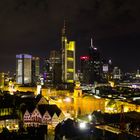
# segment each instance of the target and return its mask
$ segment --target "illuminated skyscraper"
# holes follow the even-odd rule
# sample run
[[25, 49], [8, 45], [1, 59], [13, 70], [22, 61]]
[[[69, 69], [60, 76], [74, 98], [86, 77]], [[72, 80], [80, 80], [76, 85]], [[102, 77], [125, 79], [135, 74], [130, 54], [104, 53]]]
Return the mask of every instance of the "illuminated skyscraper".
[[17, 84], [30, 84], [32, 81], [32, 55], [26, 54], [20, 54], [16, 55], [16, 80]]
[[68, 42], [65, 31], [65, 24], [62, 31], [62, 82], [65, 83], [74, 83], [75, 77], [75, 41], [70, 41]]

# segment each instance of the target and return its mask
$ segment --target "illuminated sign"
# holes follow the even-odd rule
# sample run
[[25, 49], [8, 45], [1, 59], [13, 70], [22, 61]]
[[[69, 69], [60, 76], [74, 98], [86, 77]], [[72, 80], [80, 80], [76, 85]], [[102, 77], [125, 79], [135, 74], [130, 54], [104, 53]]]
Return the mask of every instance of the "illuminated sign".
[[89, 56], [81, 56], [80, 59], [83, 60], [89, 60]]

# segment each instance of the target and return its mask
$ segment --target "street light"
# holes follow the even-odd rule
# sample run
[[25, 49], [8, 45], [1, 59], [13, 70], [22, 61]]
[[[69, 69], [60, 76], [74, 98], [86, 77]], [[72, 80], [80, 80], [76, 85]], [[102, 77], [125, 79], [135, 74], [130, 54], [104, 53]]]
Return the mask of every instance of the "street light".
[[90, 113], [88, 116], [89, 121], [92, 121], [92, 115]]
[[79, 124], [79, 128], [82, 129], [82, 130], [87, 128], [86, 123], [87, 122], [80, 122]]
[[71, 102], [71, 98], [67, 97], [63, 100], [66, 102]]

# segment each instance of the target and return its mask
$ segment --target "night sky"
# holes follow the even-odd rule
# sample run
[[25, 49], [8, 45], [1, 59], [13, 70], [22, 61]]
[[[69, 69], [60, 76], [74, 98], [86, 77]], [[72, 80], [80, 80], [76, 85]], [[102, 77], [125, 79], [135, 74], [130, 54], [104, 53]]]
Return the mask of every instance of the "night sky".
[[94, 40], [94, 45], [101, 51], [102, 55], [108, 59], [112, 59], [113, 64], [120, 66], [123, 70], [132, 71], [137, 69], [140, 65], [140, 0], [1, 0], [0, 3], [0, 72], [4, 72], [11, 71], [15, 72], [15, 55], [18, 53], [28, 53], [43, 58], [48, 57], [50, 50], [60, 50], [61, 46], [61, 31], [63, 24], [64, 19], [66, 20], [66, 24], [67, 36], [69, 40], [76, 40], [76, 54], [78, 58], [81, 55], [86, 55], [88, 51], [88, 47], [90, 46], [90, 38], [92, 37]]

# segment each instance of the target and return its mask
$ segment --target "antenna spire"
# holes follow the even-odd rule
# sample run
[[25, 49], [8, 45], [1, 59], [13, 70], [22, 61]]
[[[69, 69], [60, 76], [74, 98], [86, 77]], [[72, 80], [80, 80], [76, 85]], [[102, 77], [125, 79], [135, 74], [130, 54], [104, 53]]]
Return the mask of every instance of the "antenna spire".
[[92, 37], [91, 40], [91, 47], [94, 48], [93, 41]]
[[91, 37], [91, 48], [93, 48], [94, 50], [98, 50], [97, 49], [93, 44], [93, 39]]
[[64, 24], [62, 30], [62, 35], [65, 36], [66, 34], [66, 20], [64, 18]]

